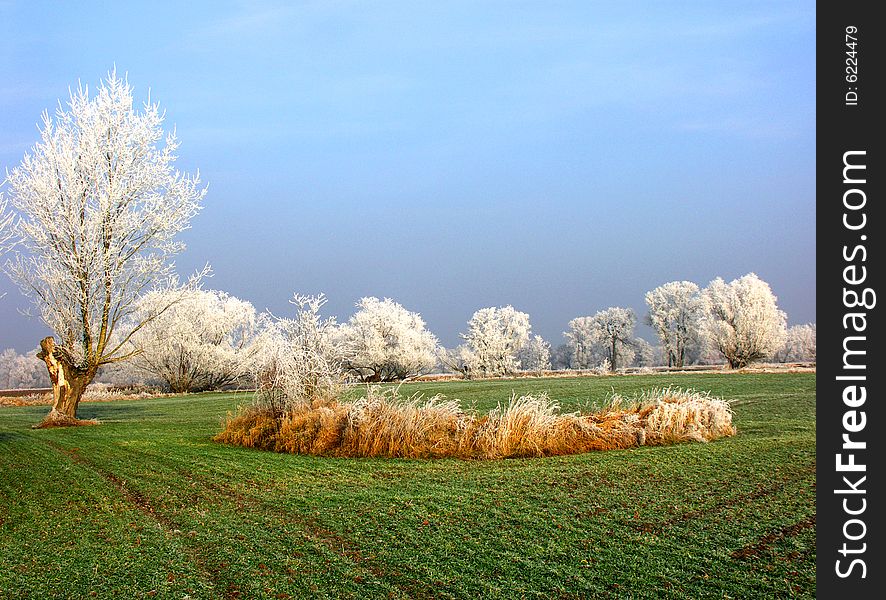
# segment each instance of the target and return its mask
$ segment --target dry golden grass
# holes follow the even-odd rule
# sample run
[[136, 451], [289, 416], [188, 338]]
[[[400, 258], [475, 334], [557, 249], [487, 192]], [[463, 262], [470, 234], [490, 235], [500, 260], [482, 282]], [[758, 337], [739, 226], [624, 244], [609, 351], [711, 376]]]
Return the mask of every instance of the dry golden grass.
[[213, 438], [216, 441], [228, 444], [267, 449], [275, 449], [275, 442], [280, 430], [280, 424], [270, 411], [260, 407], [250, 406], [240, 411], [236, 416], [229, 413], [225, 429]]
[[395, 391], [369, 387], [367, 395], [354, 402], [320, 401], [296, 406], [279, 419], [267, 408], [253, 406], [227, 418], [224, 430], [213, 439], [218, 442], [290, 453], [329, 456], [427, 458], [457, 457], [490, 459], [563, 455], [647, 445], [662, 445], [690, 441], [704, 442], [736, 434], [728, 402], [696, 392], [671, 388], [651, 391], [631, 400], [615, 396], [604, 410], [593, 414], [561, 413], [559, 405], [544, 395], [513, 396], [506, 405], [500, 405], [482, 417], [463, 412], [457, 400], [446, 400], [439, 396], [426, 399], [418, 395], [402, 400]]
[[735, 434], [736, 430], [732, 423], [732, 412], [727, 402], [696, 392], [687, 392], [680, 390], [665, 389], [653, 392], [651, 396], [642, 400], [640, 414], [644, 423], [645, 445], [662, 445], [685, 441], [696, 441], [703, 442]]

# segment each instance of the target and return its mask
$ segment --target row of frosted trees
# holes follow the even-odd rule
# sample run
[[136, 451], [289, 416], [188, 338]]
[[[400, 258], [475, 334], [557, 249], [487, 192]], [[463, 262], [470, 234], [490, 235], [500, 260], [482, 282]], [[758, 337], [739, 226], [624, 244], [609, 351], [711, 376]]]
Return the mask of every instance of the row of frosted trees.
[[[718, 278], [703, 289], [689, 281], [665, 283], [646, 294], [647, 319], [661, 342], [656, 347], [634, 334], [638, 318], [630, 308], [613, 307], [569, 321], [565, 344], [555, 349], [532, 331], [529, 315], [510, 306], [482, 308], [474, 313], [461, 336], [463, 344], [453, 349], [444, 349], [420, 316], [390, 299], [364, 298], [357, 303], [355, 314], [342, 324], [328, 318], [322, 329], [326, 356], [354, 379], [366, 382], [397, 381], [443, 369], [470, 377], [504, 376], [522, 371], [537, 372], [553, 368], [614, 371], [630, 366], [683, 365], [725, 362], [735, 369], [763, 359], [787, 362], [815, 361], [815, 325], [786, 326], [786, 319], [768, 285], [752, 273], [728, 283]], [[151, 291], [139, 301], [131, 318], [133, 323], [148, 322], [124, 343], [124, 351], [133, 356], [124, 366], [107, 368], [100, 378], [116, 383], [155, 382], [174, 392], [217, 389], [242, 383], [267, 347], [279, 347], [287, 321], [258, 313], [250, 303], [220, 291], [194, 290], [183, 292]], [[37, 362], [6, 351], [0, 357], [0, 388], [41, 381]], [[169, 293], [177, 296], [170, 305]], [[320, 296], [317, 312], [325, 300]]]

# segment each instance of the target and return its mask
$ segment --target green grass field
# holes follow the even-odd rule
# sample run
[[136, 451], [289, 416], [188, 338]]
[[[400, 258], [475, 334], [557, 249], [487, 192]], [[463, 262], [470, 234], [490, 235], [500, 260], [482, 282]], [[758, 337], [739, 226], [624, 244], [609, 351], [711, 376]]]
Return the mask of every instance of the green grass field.
[[709, 443], [632, 449], [562, 457], [491, 461], [316, 458], [221, 446], [211, 441], [227, 411], [250, 401], [247, 395], [216, 394], [81, 405], [80, 417], [101, 419], [102, 426], [31, 431], [47, 407], [0, 408], [0, 598], [299, 598], [303, 597], [432, 598], [628, 598], [632, 597], [721, 598], [815, 597], [815, 374], [698, 374], [409, 384], [403, 390], [445, 394], [483, 411], [517, 393], [548, 391], [567, 411], [601, 404], [611, 390], [623, 394], [671, 384], [707, 391], [733, 401], [738, 436]]

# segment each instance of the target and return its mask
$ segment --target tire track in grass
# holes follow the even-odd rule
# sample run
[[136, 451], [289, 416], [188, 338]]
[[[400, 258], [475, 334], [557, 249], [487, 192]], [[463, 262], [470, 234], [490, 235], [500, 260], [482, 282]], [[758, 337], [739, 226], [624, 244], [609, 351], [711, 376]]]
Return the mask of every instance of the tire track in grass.
[[252, 512], [271, 515], [300, 528], [310, 541], [315, 542], [348, 561], [351, 565], [394, 587], [408, 597], [434, 597], [433, 590], [426, 586], [416, 590], [415, 584], [423, 584], [412, 580], [407, 583], [399, 581], [396, 575], [388, 572], [371, 559], [366, 557], [357, 543], [320, 524], [316, 519], [284, 510], [273, 504], [198, 473], [181, 468], [179, 461], [160, 454], [132, 448], [120, 448], [125, 452], [138, 456], [145, 456], [171, 470], [175, 476], [191, 483], [196, 483], [212, 493], [223, 496], [236, 507], [238, 512], [245, 514]]
[[765, 551], [769, 549], [778, 542], [784, 539], [795, 536], [802, 531], [816, 526], [816, 515], [814, 514], [798, 522], [782, 528], [777, 531], [768, 533], [758, 539], [755, 543], [746, 545], [740, 549], [735, 551], [730, 554], [731, 558], [742, 559], [756, 558]]
[[[307, 540], [325, 548], [344, 559], [357, 570], [368, 574], [400, 591], [405, 597], [428, 597], [434, 593], [429, 589], [416, 589], [414, 584], [422, 582], [401, 582], [393, 575], [365, 556], [358, 544], [336, 532], [321, 525], [316, 519], [281, 509], [275, 505], [204, 475], [182, 468], [181, 461], [157, 453], [129, 447], [119, 447], [114, 449], [133, 456], [132, 464], [147, 464], [145, 458], [163, 468], [175, 478], [190, 484], [187, 489], [195, 491], [193, 484], [197, 484], [210, 493], [207, 498], [223, 497], [235, 508], [234, 515], [263, 514], [276, 517], [299, 528]], [[74, 459], [83, 462], [113, 483], [119, 482], [118, 489], [132, 502], [138, 506], [144, 506], [150, 516], [167, 522], [169, 528], [178, 530], [183, 527], [157, 511], [143, 495], [125, 486], [125, 482], [117, 476], [97, 468], [80, 455]], [[200, 569], [211, 574], [215, 570], [203, 563]], [[235, 590], [230, 598], [239, 598]], [[69, 453], [63, 448], [56, 448], [65, 454]]]
[[812, 466], [795, 472], [798, 476], [782, 480], [773, 485], [767, 486], [759, 483], [754, 491], [736, 495], [711, 507], [707, 507], [685, 512], [663, 521], [635, 523], [631, 524], [632, 527], [644, 533], [650, 533], [661, 534], [666, 528], [692, 520], [711, 515], [713, 512], [717, 512], [771, 496], [783, 490], [789, 485], [805, 478], [804, 476], [810, 472], [815, 473], [816, 469], [814, 463]]
[[[42, 439], [45, 444], [77, 465], [86, 468], [100, 476], [112, 485], [124, 499], [138, 511], [155, 522], [167, 536], [173, 536], [181, 532], [180, 525], [165, 515], [157, 511], [148, 498], [136, 490], [127, 487], [125, 481], [114, 474], [100, 468], [78, 453], [76, 449], [69, 449], [54, 441]], [[217, 572], [207, 567], [206, 562], [195, 545], [182, 545], [190, 560], [215, 590], [222, 588], [223, 581], [219, 578]], [[231, 595], [230, 588], [225, 588], [225, 597], [233, 599], [240, 595]]]

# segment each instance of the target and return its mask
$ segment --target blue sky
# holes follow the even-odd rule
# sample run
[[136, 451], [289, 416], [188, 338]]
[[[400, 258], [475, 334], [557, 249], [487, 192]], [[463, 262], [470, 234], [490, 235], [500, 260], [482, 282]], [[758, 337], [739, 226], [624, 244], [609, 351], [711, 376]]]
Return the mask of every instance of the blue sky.
[[[283, 315], [292, 292], [328, 294], [328, 312], [346, 318], [361, 295], [388, 296], [421, 313], [443, 342], [451, 346], [475, 309], [508, 303], [530, 314], [534, 330], [557, 345], [569, 320], [617, 304], [644, 313], [643, 293], [668, 280], [689, 279], [703, 285], [718, 275], [730, 280], [753, 270], [770, 283], [792, 324], [815, 320], [815, 5], [811, 2], [205, 2], [49, 3], [0, 0], [0, 169], [12, 169], [37, 139], [37, 119], [80, 81], [93, 87], [114, 64], [136, 89], [136, 97], [159, 100], [181, 140], [179, 167], [200, 172], [209, 189], [204, 209], [183, 237], [189, 248], [177, 262], [185, 273], [208, 261], [216, 271], [210, 285]], [[0, 284], [0, 346], [29, 351], [45, 332], [41, 324], [17, 314], [28, 303], [5, 277]]]

